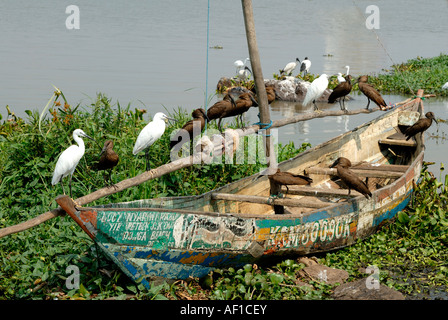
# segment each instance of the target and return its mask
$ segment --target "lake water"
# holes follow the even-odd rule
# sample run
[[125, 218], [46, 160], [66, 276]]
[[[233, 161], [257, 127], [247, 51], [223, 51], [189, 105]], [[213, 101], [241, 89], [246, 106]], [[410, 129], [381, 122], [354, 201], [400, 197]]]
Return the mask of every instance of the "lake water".
[[[249, 57], [240, 0], [210, 1], [209, 43], [207, 45], [207, 0], [126, 1], [104, 0], [71, 2], [52, 0], [33, 1], [19, 0], [0, 1], [0, 113], [5, 117], [7, 104], [18, 116], [24, 116], [25, 109], [42, 110], [53, 93], [53, 84], [61, 89], [71, 104], [88, 105], [99, 91], [125, 106], [129, 101], [133, 106], [146, 108], [152, 116], [157, 111], [172, 110], [181, 107], [189, 111], [204, 105], [206, 92], [210, 99], [209, 106], [218, 99], [214, 94], [217, 81], [223, 76], [230, 77], [234, 75], [233, 61]], [[379, 73], [394, 63], [400, 63], [417, 56], [430, 57], [447, 52], [448, 36], [446, 29], [448, 0], [418, 1], [374, 1], [379, 10], [379, 42], [375, 34], [365, 27], [366, 8], [373, 1], [331, 0], [308, 1], [286, 0], [273, 1], [253, 0], [257, 37], [264, 78], [270, 78], [290, 61], [308, 56], [312, 62], [311, 74], [345, 72], [345, 65], [350, 65], [350, 73], [354, 75]], [[312, 120], [282, 128], [279, 140], [283, 142], [295, 141], [296, 145], [306, 141], [314, 145], [353, 128], [378, 114]], [[427, 139], [426, 161], [443, 162], [447, 155], [445, 139]], [[271, 108], [271, 117], [276, 119], [302, 111], [301, 106], [293, 103], [275, 102]], [[80, 14], [80, 29], [66, 29], [66, 6], [77, 4]], [[434, 111], [437, 117], [445, 119], [448, 101], [441, 99], [425, 100], [426, 110]], [[366, 101], [364, 97], [355, 95], [348, 108], [364, 106]], [[222, 46], [222, 49], [208, 49], [208, 86], [206, 89], [206, 67], [207, 47]], [[398, 102], [408, 97], [384, 96], [387, 102]], [[251, 110], [247, 115], [248, 120], [257, 122], [257, 110]], [[430, 127], [429, 133], [446, 130], [442, 125]], [[438, 172], [438, 164], [432, 167]]]

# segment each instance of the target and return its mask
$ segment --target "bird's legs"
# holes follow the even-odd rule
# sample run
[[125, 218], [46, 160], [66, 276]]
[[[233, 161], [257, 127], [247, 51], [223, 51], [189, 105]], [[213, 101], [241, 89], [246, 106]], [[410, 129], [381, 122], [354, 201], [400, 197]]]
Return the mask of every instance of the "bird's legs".
[[151, 170], [149, 158], [149, 148], [147, 148], [145, 152], [146, 164], [146, 171], [150, 171]]
[[112, 169], [110, 169], [109, 172], [107, 179], [104, 176], [104, 178], [107, 182], [107, 188], [114, 187], [114, 189], [115, 189], [119, 188], [113, 183], [111, 179]]
[[[341, 110], [346, 111], [347, 111], [347, 110], [345, 106], [345, 97], [344, 97], [340, 98], [339, 97], [339, 102], [341, 109]], [[342, 103], [341, 105], [341, 100], [342, 98]]]
[[318, 108], [316, 104], [315, 100], [313, 100], [314, 107], [314, 111], [317, 112], [321, 112]]
[[72, 193], [72, 183], [71, 185], [72, 179], [72, 175], [70, 175], [69, 180], [69, 184], [70, 198], [74, 199], [73, 198]]
[[369, 108], [370, 100], [368, 97], [368, 103], [365, 109], [368, 109]]
[[64, 187], [62, 181], [62, 177], [60, 181], [60, 182], [63, 192], [64, 196], [65, 194], [65, 192]]

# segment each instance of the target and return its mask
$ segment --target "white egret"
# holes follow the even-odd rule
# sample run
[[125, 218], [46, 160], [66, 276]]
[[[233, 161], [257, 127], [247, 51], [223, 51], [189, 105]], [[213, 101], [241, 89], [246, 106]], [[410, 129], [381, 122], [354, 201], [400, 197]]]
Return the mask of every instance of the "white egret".
[[299, 62], [300, 64], [300, 61], [297, 57], [296, 60], [287, 64], [286, 65], [281, 71], [280, 69], [280, 74], [285, 74], [290, 75], [292, 72], [296, 67]]
[[308, 73], [311, 66], [311, 61], [307, 58], [309, 57], [305, 57], [301, 64], [300, 70], [301, 74], [302, 72], [304, 73], [303, 76], [304, 76]]
[[306, 106], [312, 102], [313, 102], [315, 111], [319, 111], [319, 110], [315, 102], [318, 99], [322, 96], [328, 85], [328, 80], [329, 76], [326, 74], [322, 74], [321, 76], [314, 80], [308, 88], [306, 95], [303, 102], [303, 106]]
[[343, 74], [339, 72], [337, 75], [338, 84], [339, 83], [341, 83], [346, 81], [345, 78], [341, 75]]
[[65, 191], [63, 186], [62, 179], [67, 176], [70, 175], [69, 181], [70, 197], [72, 197], [72, 188], [71, 186], [72, 176], [80, 160], [85, 152], [85, 146], [83, 141], [81, 137], [85, 137], [90, 139], [96, 142], [93, 138], [87, 135], [84, 131], [80, 129], [76, 129], [73, 133], [73, 138], [78, 145], [72, 145], [64, 151], [61, 154], [56, 164], [52, 179], [52, 185], [56, 185], [60, 181], [64, 195]]
[[347, 68], [346, 75], [350, 75], [349, 74], [350, 67], [349, 66], [345, 66], [346, 70]]
[[246, 64], [246, 63], [250, 61], [249, 57], [248, 59], [247, 57], [244, 61], [244, 62], [241, 60], [236, 60], [234, 63], [235, 68], [236, 66], [236, 73], [237, 75], [239, 70], [240, 71]]
[[[345, 82], [346, 81], [344, 77], [343, 78], [342, 73], [338, 73], [338, 74], [337, 78], [339, 83]], [[350, 67], [349, 66], [345, 66], [346, 70], [347, 68], [346, 75], [347, 76], [349, 75], [349, 71]]]
[[442, 87], [443, 90], [448, 90], [448, 82], [446, 82]]
[[153, 120], [146, 125], [141, 131], [138, 136], [135, 144], [133, 150], [133, 154], [135, 155], [141, 151], [145, 150], [146, 162], [146, 171], [150, 171], [149, 154], [149, 147], [155, 143], [163, 134], [165, 130], [165, 123], [168, 119], [173, 120], [175, 119], [168, 118], [163, 112], [159, 112], [154, 115]]

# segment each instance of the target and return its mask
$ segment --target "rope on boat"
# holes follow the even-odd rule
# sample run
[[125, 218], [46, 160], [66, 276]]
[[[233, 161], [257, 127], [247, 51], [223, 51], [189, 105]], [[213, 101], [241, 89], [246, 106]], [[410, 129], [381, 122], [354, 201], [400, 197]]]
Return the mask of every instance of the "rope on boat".
[[[397, 65], [383, 44], [375, 30], [375, 28], [373, 28], [369, 29], [373, 32], [377, 40], [387, 55], [391, 61], [393, 65]], [[406, 84], [412, 94], [412, 95], [416, 95], [412, 89], [409, 84], [406, 80], [399, 68], [394, 69], [398, 72]], [[367, 18], [365, 15], [356, 4], [355, 1], [356, 0], [352, 0], [353, 4], [364, 19], [368, 19]]]

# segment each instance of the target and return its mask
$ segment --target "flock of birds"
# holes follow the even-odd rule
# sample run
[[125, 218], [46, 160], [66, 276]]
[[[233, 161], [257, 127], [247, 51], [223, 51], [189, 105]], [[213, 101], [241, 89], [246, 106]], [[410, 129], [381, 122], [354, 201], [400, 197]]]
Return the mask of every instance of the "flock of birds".
[[[228, 90], [222, 100], [217, 102], [206, 111], [201, 108], [193, 110], [192, 115], [193, 119], [187, 122], [179, 132], [187, 132], [190, 140], [194, 138], [194, 126], [196, 122], [200, 129], [199, 134], [203, 130], [207, 121], [217, 120], [218, 128], [222, 132], [221, 119], [229, 117], [236, 117], [238, 123], [239, 118], [252, 107], [258, 106], [255, 89], [249, 90], [242, 87], [235, 87]], [[64, 194], [63, 178], [69, 176], [70, 197], [72, 197], [72, 176], [80, 160], [85, 152], [83, 137], [96, 141], [79, 128], [73, 131], [73, 138], [77, 145], [72, 145], [60, 154], [53, 173], [52, 186], [60, 183]], [[132, 153], [136, 155], [141, 152], [145, 151], [146, 171], [151, 170], [149, 158], [150, 156], [149, 149], [164, 134], [167, 120], [176, 120], [168, 117], [159, 111], [148, 124], [142, 129], [137, 138]], [[371, 195], [366, 184], [354, 175], [349, 168], [351, 164], [347, 158], [339, 158], [331, 167], [336, 168], [339, 176], [345, 182], [349, 189], [354, 189], [367, 196]], [[346, 66], [348, 72], [343, 78], [341, 73], [338, 74], [338, 84], [328, 98], [328, 103], [333, 103], [338, 100], [342, 110], [346, 110], [344, 99], [352, 91], [352, 78], [349, 72], [349, 66]], [[107, 140], [104, 144], [97, 163], [92, 168], [98, 170], [109, 170], [108, 179], [110, 183], [111, 170], [118, 164], [119, 157], [113, 150], [113, 140]], [[328, 74], [322, 74], [312, 82], [307, 91], [303, 104], [305, 106], [313, 102], [315, 111], [319, 111], [315, 101], [320, 98], [328, 86]], [[371, 100], [382, 110], [387, 110], [387, 105], [379, 93], [368, 81], [368, 76], [362, 75], [356, 81], [360, 90], [368, 98], [367, 110]], [[269, 176], [270, 181], [282, 185], [305, 185], [313, 182], [309, 177], [278, 171], [274, 174]], [[418, 133], [423, 132], [431, 126], [433, 120], [437, 122], [433, 113], [428, 111], [425, 116], [406, 130], [405, 135], [408, 140]], [[283, 75], [291, 75], [295, 68], [300, 64], [300, 72], [306, 75], [311, 67], [311, 61], [306, 57], [301, 63], [298, 58], [293, 62], [289, 63], [279, 72]], [[251, 61], [247, 58], [243, 61], [239, 60], [235, 61], [236, 73], [240, 78], [247, 77], [246, 72], [252, 72], [246, 64]], [[266, 84], [266, 91], [269, 105], [276, 97], [274, 86]], [[173, 136], [170, 143], [170, 150], [182, 143], [182, 138], [178, 136]], [[448, 88], [448, 82], [444, 85]]]

